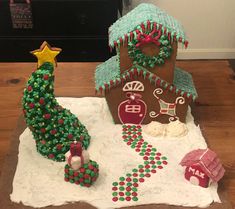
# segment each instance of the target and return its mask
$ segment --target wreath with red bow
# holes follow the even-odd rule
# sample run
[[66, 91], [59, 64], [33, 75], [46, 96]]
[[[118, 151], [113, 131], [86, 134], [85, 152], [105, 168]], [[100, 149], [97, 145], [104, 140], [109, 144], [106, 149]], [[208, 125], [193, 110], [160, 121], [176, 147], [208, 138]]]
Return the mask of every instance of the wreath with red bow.
[[[128, 44], [128, 51], [129, 57], [133, 59], [133, 63], [141, 66], [153, 68], [155, 65], [159, 65], [159, 66], [164, 64], [166, 59], [167, 59], [171, 56], [173, 49], [171, 44], [167, 36], [166, 35], [162, 35], [161, 30], [156, 30], [156, 29], [151, 32], [143, 33], [138, 33], [137, 38], [132, 40]], [[153, 43], [160, 47], [158, 55], [152, 56], [147, 55], [143, 53], [140, 47], [141, 46], [149, 43]]]

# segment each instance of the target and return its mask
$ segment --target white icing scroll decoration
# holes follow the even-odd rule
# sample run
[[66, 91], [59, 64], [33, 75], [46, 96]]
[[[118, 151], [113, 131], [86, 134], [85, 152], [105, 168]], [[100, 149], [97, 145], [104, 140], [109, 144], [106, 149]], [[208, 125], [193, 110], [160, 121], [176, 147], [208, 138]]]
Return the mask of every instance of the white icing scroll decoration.
[[132, 82], [128, 82], [124, 85], [123, 90], [124, 91], [144, 91], [144, 87], [143, 83], [142, 83], [139, 81], [130, 81]]
[[184, 104], [185, 102], [185, 98], [183, 97], [177, 97], [174, 103], [170, 103], [163, 101], [165, 100], [160, 99], [158, 95], [161, 95], [163, 92], [164, 91], [160, 88], [158, 88], [153, 91], [154, 98], [155, 97], [156, 97], [159, 103], [160, 108], [159, 113], [154, 112], [156, 111], [151, 111], [149, 114], [149, 115], [151, 118], [155, 118], [159, 116], [159, 115], [163, 115], [163, 114], [171, 116], [169, 118], [170, 123], [172, 121], [179, 120], [179, 118], [180, 117], [176, 116], [176, 104]]

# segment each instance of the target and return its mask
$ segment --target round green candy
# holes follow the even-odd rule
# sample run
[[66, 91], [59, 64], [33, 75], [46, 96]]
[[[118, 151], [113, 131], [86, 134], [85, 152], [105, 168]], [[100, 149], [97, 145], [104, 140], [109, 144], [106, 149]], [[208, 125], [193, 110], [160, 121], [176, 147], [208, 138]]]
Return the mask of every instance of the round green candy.
[[143, 165], [139, 165], [138, 168], [140, 168], [140, 169], [144, 167]]
[[113, 192], [112, 194], [113, 196], [117, 196], [119, 194], [117, 192]]
[[90, 168], [89, 170], [88, 168], [85, 172], [86, 174], [90, 174], [91, 172]]
[[121, 191], [124, 191], [126, 189], [123, 187], [119, 187], [120, 192]]
[[134, 172], [134, 173], [139, 171], [137, 170], [139, 169], [133, 169], [132, 172]]
[[119, 197], [120, 202], [121, 201], [124, 201], [126, 199], [123, 197]]
[[132, 197], [133, 202], [134, 201], [138, 201], [138, 198], [136, 197]]
[[114, 183], [111, 185], [116, 186], [118, 185], [118, 182], [112, 182]]
[[120, 181], [124, 181], [125, 179], [125, 177], [120, 177], [119, 179]]
[[126, 186], [127, 185], [128, 186], [132, 186], [132, 183], [131, 182], [127, 182]]
[[135, 187], [133, 187], [132, 190], [133, 192], [137, 192], [137, 188]]
[[126, 197], [127, 196], [130, 196], [132, 194], [129, 192], [125, 192]]

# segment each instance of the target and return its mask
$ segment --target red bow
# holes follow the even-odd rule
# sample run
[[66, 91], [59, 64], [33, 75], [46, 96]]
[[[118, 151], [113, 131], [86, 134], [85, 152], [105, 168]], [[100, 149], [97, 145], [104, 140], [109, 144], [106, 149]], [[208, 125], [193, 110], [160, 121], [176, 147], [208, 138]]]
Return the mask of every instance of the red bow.
[[137, 101], [142, 98], [142, 95], [141, 94], [128, 92], [127, 94], [126, 92], [126, 97], [133, 101], [136, 101], [137, 99]]
[[[141, 45], [149, 43], [153, 43], [157, 45], [158, 46], [160, 46], [161, 43], [158, 41], [161, 36], [162, 32], [161, 34], [161, 30], [157, 30], [155, 29], [149, 34], [139, 33], [137, 37], [138, 43], [137, 42], [136, 47], [140, 47]], [[154, 36], [155, 35], [157, 36]]]

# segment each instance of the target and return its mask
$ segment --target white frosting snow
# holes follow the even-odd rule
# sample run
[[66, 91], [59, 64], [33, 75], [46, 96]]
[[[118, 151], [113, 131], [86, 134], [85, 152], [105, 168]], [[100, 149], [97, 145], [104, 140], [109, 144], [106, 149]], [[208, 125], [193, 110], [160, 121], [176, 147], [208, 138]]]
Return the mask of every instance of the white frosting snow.
[[21, 202], [25, 205], [36, 207], [43, 207], [51, 205], [61, 205], [69, 202], [84, 201], [100, 209], [108, 209], [128, 206], [157, 203], [158, 204], [162, 203], [174, 205], [193, 206], [206, 207], [214, 201], [220, 202], [217, 192], [217, 184], [213, 184], [208, 189], [193, 185], [184, 178], [184, 168], [178, 164], [185, 154], [194, 149], [207, 147], [199, 127], [194, 124], [192, 114], [188, 112], [186, 125], [188, 130], [187, 135], [180, 137], [167, 136], [152, 137], [143, 133], [144, 139], [155, 147], [161, 153], [168, 158], [168, 164], [162, 169], [139, 185], [138, 190], [139, 200], [136, 202], [132, 201], [116, 202], [112, 202], [112, 183], [143, 162], [142, 157], [123, 142], [121, 135], [123, 126], [114, 124], [104, 98], [87, 98], [57, 98], [61, 105], [71, 110], [86, 126], [91, 136], [91, 143], [88, 150], [91, 158], [99, 163], [100, 167], [100, 175], [94, 185], [89, 188], [82, 187], [64, 181], [64, 162], [56, 162], [46, 159], [36, 152], [35, 142], [29, 129], [26, 129], [20, 137], [18, 163], [13, 183], [13, 191], [10, 197], [13, 202]]
[[180, 137], [185, 136], [188, 132], [188, 130], [186, 124], [183, 123], [178, 120], [174, 121], [172, 121], [168, 124], [162, 124], [156, 121], [152, 121], [152, 122], [144, 126], [144, 132], [149, 135], [154, 137], [161, 136], [178, 137]]

